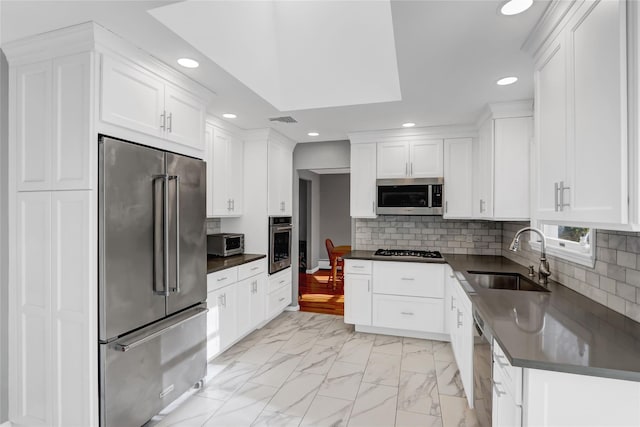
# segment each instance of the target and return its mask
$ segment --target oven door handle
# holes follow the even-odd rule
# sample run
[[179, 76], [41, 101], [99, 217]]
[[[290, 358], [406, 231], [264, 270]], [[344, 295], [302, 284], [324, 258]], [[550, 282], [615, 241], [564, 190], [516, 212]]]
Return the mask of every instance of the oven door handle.
[[287, 231], [291, 231], [293, 227], [291, 226], [293, 225], [287, 225], [285, 226], [272, 226], [272, 231], [274, 232]]

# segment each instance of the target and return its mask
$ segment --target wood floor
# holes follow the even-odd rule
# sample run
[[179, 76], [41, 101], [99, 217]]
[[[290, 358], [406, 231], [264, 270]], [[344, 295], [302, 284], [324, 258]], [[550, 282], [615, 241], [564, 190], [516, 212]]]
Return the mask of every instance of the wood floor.
[[339, 315], [344, 315], [344, 285], [342, 280], [337, 280], [335, 292], [329, 280], [330, 270], [318, 270], [316, 273], [312, 274], [299, 273], [299, 303], [301, 311], [319, 313]]

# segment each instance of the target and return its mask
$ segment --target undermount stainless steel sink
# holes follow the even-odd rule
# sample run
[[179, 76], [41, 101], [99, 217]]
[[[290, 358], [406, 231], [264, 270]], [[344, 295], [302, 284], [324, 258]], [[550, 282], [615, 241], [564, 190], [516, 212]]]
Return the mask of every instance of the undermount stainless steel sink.
[[491, 272], [471, 271], [467, 271], [469, 278], [477, 285], [489, 289], [498, 289], [524, 291], [549, 292], [549, 290], [527, 277], [517, 273]]

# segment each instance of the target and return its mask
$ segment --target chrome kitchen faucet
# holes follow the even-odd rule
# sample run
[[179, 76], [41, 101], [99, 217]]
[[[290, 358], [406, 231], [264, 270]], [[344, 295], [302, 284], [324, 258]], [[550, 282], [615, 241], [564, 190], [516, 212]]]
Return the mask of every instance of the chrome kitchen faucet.
[[538, 282], [541, 284], [546, 286], [548, 283], [548, 278], [550, 275], [549, 264], [546, 258], [546, 240], [544, 235], [542, 231], [536, 228], [530, 227], [526, 227], [519, 230], [515, 235], [508, 249], [515, 252], [519, 249], [520, 241], [520, 236], [523, 232], [530, 231], [537, 233], [541, 238], [541, 252], [539, 268], [538, 273]]

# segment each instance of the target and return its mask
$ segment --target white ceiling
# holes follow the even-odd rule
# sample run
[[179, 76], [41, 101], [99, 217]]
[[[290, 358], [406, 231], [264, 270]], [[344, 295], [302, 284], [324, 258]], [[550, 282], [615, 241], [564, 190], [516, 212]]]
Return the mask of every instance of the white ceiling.
[[[498, 14], [498, 8], [505, 1], [483, 0], [424, 0], [390, 1], [401, 94], [401, 101], [319, 108], [307, 108], [314, 105], [334, 105], [347, 102], [317, 98], [323, 91], [305, 92], [304, 68], [315, 63], [306, 59], [305, 38], [295, 39], [295, 24], [289, 28], [286, 36], [275, 44], [291, 69], [292, 88], [294, 95], [274, 104], [299, 110], [281, 111], [265, 100], [264, 88], [254, 91], [241, 82], [248, 78], [228, 64], [234, 58], [251, 58], [257, 51], [250, 48], [251, 36], [242, 42], [229, 45], [230, 38], [218, 33], [210, 48], [199, 43], [199, 51], [150, 15], [147, 11], [178, 2], [169, 0], [101, 1], [48, 1], [0, 0], [0, 43], [58, 28], [92, 20], [97, 22], [213, 90], [217, 95], [214, 105], [210, 106], [210, 113], [220, 116], [225, 112], [235, 112], [239, 118], [229, 121], [245, 129], [271, 126], [297, 141], [304, 142], [346, 139], [346, 132], [398, 128], [404, 122], [410, 121], [422, 126], [473, 123], [486, 103], [531, 98], [533, 94], [532, 72], [533, 66], [531, 58], [519, 49], [547, 5], [547, 0], [535, 0], [532, 8], [522, 14], [509, 17]], [[184, 70], [175, 64], [176, 58], [185, 56], [196, 58], [202, 64], [197, 70]], [[499, 77], [515, 75], [521, 79], [513, 86], [499, 87], [494, 83]], [[243, 9], [254, 13], [269, 3], [258, 1], [240, 1]], [[218, 64], [209, 59], [204, 53], [226, 50], [227, 60]], [[290, 115], [299, 122], [291, 124], [269, 122], [267, 118]], [[352, 75], [339, 83], [344, 87], [357, 86], [361, 80]], [[364, 11], [370, 2], [383, 3], [378, 0], [349, 1], [350, 8], [361, 5]], [[379, 69], [392, 69], [394, 64], [367, 64], [373, 74]], [[256, 59], [254, 66], [267, 74], [274, 71]], [[275, 61], [275, 51], [263, 50], [264, 61]], [[243, 21], [237, 21], [238, 29], [247, 24], [246, 15], [242, 15]], [[308, 137], [306, 133], [313, 130], [320, 133], [320, 137]], [[354, 51], [353, 58], [359, 58], [359, 51]], [[298, 22], [298, 30], [304, 26], [304, 22]], [[219, 6], [230, 2], [218, 0]], [[374, 31], [376, 19], [371, 19]]]

